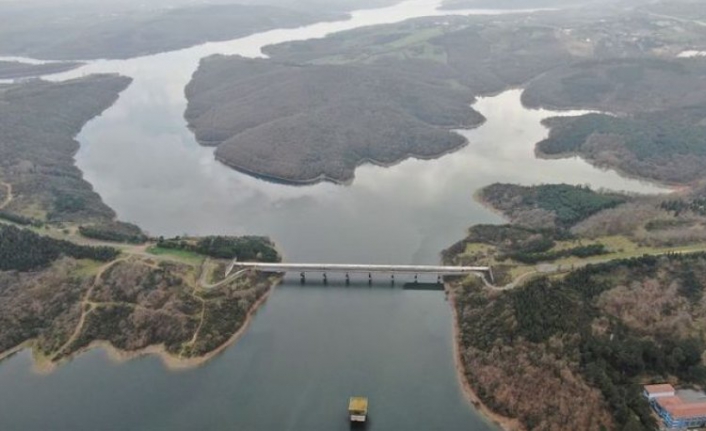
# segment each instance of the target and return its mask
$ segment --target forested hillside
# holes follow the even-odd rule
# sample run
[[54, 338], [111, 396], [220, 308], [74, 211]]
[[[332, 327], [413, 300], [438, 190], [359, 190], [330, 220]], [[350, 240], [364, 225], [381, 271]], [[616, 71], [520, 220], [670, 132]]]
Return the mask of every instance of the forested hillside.
[[685, 384], [703, 385], [706, 381], [706, 370], [701, 359], [706, 340], [700, 328], [705, 323], [703, 293], [706, 280], [706, 255], [674, 255], [614, 261], [577, 270], [560, 280], [537, 279], [516, 290], [498, 293], [484, 289], [476, 278], [455, 284], [454, 293], [460, 331], [461, 353], [468, 381], [483, 401], [495, 411], [511, 418], [517, 418], [530, 429], [542, 430], [563, 429], [616, 429], [627, 430], [654, 429], [656, 424], [646, 401], [641, 395], [641, 384], [669, 380]]
[[654, 58], [616, 59], [612, 58], [582, 62], [555, 69], [530, 82], [522, 96], [523, 103], [532, 107], [545, 107], [559, 109], [593, 109], [616, 113], [631, 113], [657, 111], [706, 104], [706, 60], [698, 59], [664, 59]]
[[[164, 354], [175, 360], [195, 358], [200, 361], [208, 359], [208, 355], [227, 345], [242, 326], [255, 305], [269, 290], [276, 279], [247, 273], [236, 280], [226, 280], [209, 289], [203, 289], [193, 281], [199, 276], [198, 268], [180, 263], [133, 257], [125, 257], [107, 264], [96, 275], [91, 264], [69, 258], [59, 259], [43, 270], [30, 272], [0, 271], [0, 358], [21, 345], [33, 346], [35, 357], [42, 359], [42, 366], [51, 368], [96, 343], [106, 343], [126, 353], [135, 353], [150, 347], [164, 346]], [[35, 250], [38, 244], [30, 244]]]
[[524, 186], [496, 183], [483, 188], [479, 193], [479, 199], [497, 209], [501, 211], [512, 221], [525, 226], [555, 228], [568, 228], [589, 217], [603, 210], [615, 207], [628, 201], [629, 197], [615, 193], [600, 193], [583, 186], [574, 186], [566, 184], [546, 184], [535, 186]]
[[238, 169], [278, 180], [297, 182], [310, 182], [325, 179], [344, 182], [352, 179], [354, 169], [363, 161], [372, 160], [378, 163], [393, 163], [410, 156], [428, 158], [462, 146], [465, 140], [447, 129], [476, 126], [483, 118], [467, 106], [472, 97], [467, 91], [455, 89], [441, 81], [411, 75], [403, 76], [387, 68], [359, 65], [318, 65], [296, 66], [279, 64], [265, 60], [248, 60], [240, 58], [212, 58], [203, 62], [187, 92], [190, 102], [186, 115], [200, 142], [209, 145], [217, 145], [216, 158]]
[[39, 235], [27, 229], [20, 229], [12, 226], [0, 224], [0, 271], [14, 270], [19, 271], [27, 271], [48, 266], [60, 257], [65, 256], [77, 259], [90, 259], [105, 262], [115, 259], [119, 253], [116, 249], [105, 247], [99, 247], [81, 246], [71, 242]]
[[304, 183], [327, 180], [345, 183], [353, 179], [355, 167], [366, 162], [391, 164], [409, 157], [432, 158], [463, 146], [465, 140], [449, 130], [478, 126], [484, 119], [469, 107], [475, 95], [496, 92], [508, 87], [521, 84], [552, 67], [569, 63], [571, 56], [551, 30], [534, 26], [511, 27], [508, 23], [478, 25], [461, 18], [450, 18], [447, 28], [441, 28], [436, 20], [427, 19], [342, 33], [325, 39], [283, 44], [267, 48], [270, 60], [251, 60], [235, 57], [214, 57], [203, 60], [187, 89], [188, 108], [185, 116], [201, 144], [218, 146], [215, 156], [224, 163], [241, 171], [273, 180]]
[[105, 205], [89, 184], [82, 178], [82, 174], [74, 164], [74, 156], [80, 145], [74, 139], [85, 123], [113, 104], [119, 93], [129, 85], [131, 79], [114, 75], [96, 75], [74, 80], [54, 83], [36, 80], [2, 87], [0, 93], [0, 181], [12, 184], [14, 199], [4, 210], [46, 221], [76, 221], [113, 219], [114, 212]]
[[596, 165], [618, 169], [628, 174], [669, 183], [687, 184], [704, 178], [706, 167], [706, 104], [697, 106], [660, 111], [652, 113], [641, 113], [627, 118], [596, 114], [591, 114], [575, 118], [553, 119], [548, 122], [552, 129], [549, 137], [537, 145], [537, 151], [540, 155], [553, 156], [571, 155], [577, 153]]
[[234, 39], [258, 32], [276, 28], [296, 27], [315, 22], [334, 19], [342, 16], [318, 11], [304, 12], [264, 5], [220, 4], [191, 4], [178, 7], [145, 7], [121, 9], [119, 5], [104, 4], [97, 6], [91, 4], [75, 5], [45, 3], [41, 8], [29, 6], [0, 9], [3, 19], [0, 28], [0, 54], [58, 60], [82, 60], [108, 58], [128, 58], [185, 48], [210, 41], [220, 41]]

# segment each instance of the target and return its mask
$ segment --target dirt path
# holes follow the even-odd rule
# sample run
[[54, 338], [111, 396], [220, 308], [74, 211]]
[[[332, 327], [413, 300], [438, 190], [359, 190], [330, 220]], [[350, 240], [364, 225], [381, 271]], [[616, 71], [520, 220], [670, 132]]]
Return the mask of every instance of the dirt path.
[[4, 182], [0, 182], [0, 186], [1, 185], [5, 187], [7, 191], [7, 195], [5, 199], [1, 204], [0, 202], [0, 210], [1, 210], [7, 207], [12, 202], [13, 198], [13, 192], [12, 185], [9, 183]]
[[[196, 329], [192, 338], [189, 342], [184, 345], [186, 346], [193, 346], [197, 340], [204, 323], [205, 317], [206, 305], [206, 301], [202, 298], [195, 294], [193, 291], [190, 295], [202, 303], [202, 309], [200, 315], [200, 319], [199, 324]], [[182, 352], [181, 357], [183, 353], [183, 349], [182, 348]]]
[[95, 276], [93, 282], [87, 291], [81, 303], [82, 312], [77, 326], [71, 336], [56, 352], [50, 359], [53, 361], [56, 356], [58, 355], [71, 345], [78, 337], [81, 333], [85, 324], [87, 315], [94, 310], [95, 304], [90, 299], [91, 296], [102, 276], [109, 268], [118, 263], [126, 260], [128, 258], [122, 258], [107, 263], [99, 268], [98, 272]]

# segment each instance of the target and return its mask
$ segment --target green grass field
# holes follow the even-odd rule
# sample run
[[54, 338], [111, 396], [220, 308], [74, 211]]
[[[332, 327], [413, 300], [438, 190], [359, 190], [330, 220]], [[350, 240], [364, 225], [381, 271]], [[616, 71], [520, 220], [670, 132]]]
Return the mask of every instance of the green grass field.
[[202, 264], [205, 258], [204, 256], [193, 252], [182, 250], [164, 248], [156, 246], [152, 246], [147, 249], [147, 252], [153, 255], [158, 256], [167, 256], [174, 259], [188, 264], [197, 266]]

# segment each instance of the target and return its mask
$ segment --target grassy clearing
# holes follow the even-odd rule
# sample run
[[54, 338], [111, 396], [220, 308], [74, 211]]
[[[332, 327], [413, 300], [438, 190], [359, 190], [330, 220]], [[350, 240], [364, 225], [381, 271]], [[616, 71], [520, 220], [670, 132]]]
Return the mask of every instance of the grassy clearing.
[[472, 255], [480, 253], [487, 253], [493, 250], [495, 248], [490, 245], [479, 243], [468, 243], [466, 247], [464, 254], [467, 255]]
[[79, 266], [72, 271], [72, 275], [78, 277], [82, 278], [90, 276], [97, 274], [99, 270], [105, 263], [89, 260], [78, 260]]
[[22, 208], [19, 212], [23, 216], [39, 220], [45, 222], [47, 219], [47, 211], [43, 207], [40, 202], [34, 202]]
[[147, 252], [153, 255], [158, 256], [167, 256], [174, 259], [187, 264], [196, 266], [201, 265], [205, 258], [205, 257], [199, 254], [192, 252], [183, 250], [163, 248], [156, 246], [152, 246], [147, 249]]
[[388, 44], [388, 47], [396, 49], [402, 49], [410, 46], [419, 44], [444, 34], [444, 28], [433, 27], [424, 30], [411, 32], [408, 36], [398, 39]]

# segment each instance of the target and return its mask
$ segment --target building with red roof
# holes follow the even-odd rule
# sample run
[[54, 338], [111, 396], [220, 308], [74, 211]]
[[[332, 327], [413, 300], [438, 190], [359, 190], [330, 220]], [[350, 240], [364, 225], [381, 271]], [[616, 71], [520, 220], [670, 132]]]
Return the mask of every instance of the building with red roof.
[[660, 384], [656, 385], [648, 385], [644, 387], [644, 394], [657, 414], [659, 415], [667, 429], [680, 429], [697, 428], [706, 426], [706, 401], [700, 401], [690, 402], [677, 395], [675, 390], [670, 384]]

